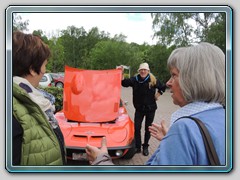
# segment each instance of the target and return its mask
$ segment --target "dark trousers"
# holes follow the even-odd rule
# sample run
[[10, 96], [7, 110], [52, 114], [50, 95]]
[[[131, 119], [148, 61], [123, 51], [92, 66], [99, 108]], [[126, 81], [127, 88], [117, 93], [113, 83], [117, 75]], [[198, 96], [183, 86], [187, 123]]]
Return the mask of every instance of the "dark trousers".
[[136, 109], [135, 114], [134, 120], [135, 134], [134, 132], [135, 138], [135, 144], [136, 148], [141, 148], [141, 131], [142, 123], [145, 116], [145, 130], [144, 141], [143, 146], [147, 147], [150, 137], [150, 133], [148, 127], [151, 126], [152, 123], [154, 119], [155, 114], [155, 110], [153, 111], [147, 112], [137, 111]]

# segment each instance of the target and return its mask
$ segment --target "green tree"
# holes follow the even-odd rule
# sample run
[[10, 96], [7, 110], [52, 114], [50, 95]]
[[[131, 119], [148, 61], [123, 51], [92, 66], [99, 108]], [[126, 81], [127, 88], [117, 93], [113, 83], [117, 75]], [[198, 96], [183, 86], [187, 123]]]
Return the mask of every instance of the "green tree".
[[64, 72], [65, 63], [64, 62], [64, 46], [62, 44], [61, 39], [56, 37], [52, 37], [49, 41], [49, 47], [51, 50], [51, 56], [47, 65], [47, 69], [51, 72]]
[[24, 30], [28, 31], [27, 25], [28, 26], [29, 24], [29, 20], [23, 21], [22, 22], [22, 17], [16, 13], [13, 13], [13, 31], [19, 30], [20, 31], [24, 31]]
[[167, 67], [167, 60], [172, 51], [176, 48], [176, 46], [172, 46], [168, 48], [164, 45], [157, 44], [157, 45], [152, 46], [149, 52], [149, 65], [151, 69], [151, 71], [161, 82], [166, 83], [168, 80], [170, 76], [169, 70]]
[[74, 26], [68, 26], [66, 30], [62, 30], [62, 36], [60, 37], [62, 44], [64, 48], [63, 47], [64, 55], [64, 63], [67, 65], [74, 67], [76, 67], [78, 63], [77, 64], [78, 58], [80, 58], [78, 50], [79, 47], [78, 40], [81, 37], [83, 28], [77, 28]]
[[206, 34], [204, 41], [212, 43], [216, 45], [225, 53], [226, 53], [226, 17], [225, 13], [221, 13], [216, 17], [215, 22], [214, 22], [210, 25]]
[[88, 63], [89, 63], [89, 56], [91, 51], [95, 46], [98, 42], [108, 40], [109, 38], [109, 33], [105, 33], [104, 31], [98, 31], [100, 30], [96, 27], [93, 27], [87, 32], [85, 37], [86, 38], [82, 39], [82, 47], [81, 45], [83, 59], [81, 63], [79, 65], [84, 68], [88, 68], [90, 67]]
[[122, 34], [117, 35], [119, 34], [115, 34], [113, 38], [112, 39], [116, 41], [125, 42], [126, 42], [126, 40], [127, 36], [126, 36], [121, 33]]
[[100, 32], [98, 28], [94, 27], [87, 32], [85, 30], [83, 27], [79, 28], [74, 27], [76, 26], [71, 26], [66, 29], [67, 30], [62, 30], [62, 34], [61, 39], [64, 51], [64, 59], [65, 64], [66, 64], [73, 67], [79, 67], [84, 68], [88, 67], [89, 55], [90, 52], [93, 47], [100, 41], [109, 39], [108, 34], [103, 31]]
[[[226, 22], [225, 18], [224, 13], [152, 13], [153, 23], [154, 37], [158, 39], [158, 43], [169, 46], [173, 45], [180, 46], [185, 46], [202, 41], [207, 41], [213, 43], [214, 41], [216, 46], [222, 47], [225, 42], [225, 35], [226, 29], [225, 22]], [[219, 28], [218, 30], [220, 38], [214, 35], [215, 28]], [[219, 40], [214, 40], [215, 37]]]
[[43, 31], [39, 29], [40, 30], [35, 30], [31, 33], [34, 35], [38, 35], [37, 36], [41, 37], [41, 39], [42, 39], [44, 43], [49, 44], [48, 39], [46, 35], [44, 35]]
[[191, 38], [193, 31], [193, 26], [189, 23], [188, 19], [192, 18], [192, 13], [152, 13], [151, 15], [153, 19], [153, 23], [154, 37], [157, 38], [159, 43], [165, 45], [169, 46], [174, 44], [180, 46], [185, 46], [193, 42], [191, 42]]
[[137, 59], [138, 55], [136, 55], [136, 48], [130, 47], [132, 46], [127, 43], [122, 41], [108, 40], [106, 41], [99, 41], [91, 51], [89, 55], [88, 64], [89, 64], [88, 69], [112, 69], [119, 65], [125, 65], [133, 67], [134, 63], [140, 60]]

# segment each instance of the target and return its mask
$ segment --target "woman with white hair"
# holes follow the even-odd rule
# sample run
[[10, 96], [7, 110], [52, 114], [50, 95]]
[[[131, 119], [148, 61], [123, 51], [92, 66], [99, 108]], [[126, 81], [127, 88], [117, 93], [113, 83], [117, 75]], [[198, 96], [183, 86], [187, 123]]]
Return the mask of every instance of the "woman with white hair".
[[[202, 166], [211, 165], [205, 147], [202, 135], [198, 126], [191, 118], [198, 118], [206, 127], [213, 142], [220, 165], [225, 165], [226, 161], [225, 157], [226, 153], [225, 130], [226, 126], [225, 115], [225, 56], [221, 49], [214, 45], [209, 43], [201, 43], [194, 46], [175, 49], [171, 54], [168, 60], [168, 65], [171, 76], [167, 84], [172, 94], [173, 103], [181, 108], [172, 114], [171, 121], [171, 125], [169, 129], [165, 126], [164, 119], [160, 125], [153, 124], [149, 129], [152, 136], [161, 141], [161, 142], [157, 149], [151, 157], [146, 163], [146, 165], [195, 165]], [[86, 148], [89, 159], [95, 164], [111, 163], [110, 160], [105, 157], [105, 161], [100, 161], [98, 157], [107, 153], [105, 146], [106, 141], [103, 141], [101, 150], [95, 147], [89, 146]], [[98, 160], [94, 162], [97, 158]]]
[[151, 158], [147, 161], [146, 165], [209, 165], [210, 163], [206, 151], [201, 133], [196, 123], [188, 117], [189, 116], [200, 119], [207, 128], [211, 137], [219, 160], [221, 165], [225, 165], [225, 107], [225, 56], [221, 49], [214, 45], [207, 43], [200, 43], [199, 45], [183, 48], [178, 48], [172, 52], [168, 60], [168, 65], [171, 75], [171, 77], [167, 83], [168, 88], [169, 87], [172, 94], [173, 103], [180, 106], [180, 109], [173, 113], [171, 119], [171, 123], [169, 131], [167, 129], [164, 125], [164, 120], [160, 126], [153, 124], [150, 128], [151, 134], [158, 139], [161, 140], [161, 143]]

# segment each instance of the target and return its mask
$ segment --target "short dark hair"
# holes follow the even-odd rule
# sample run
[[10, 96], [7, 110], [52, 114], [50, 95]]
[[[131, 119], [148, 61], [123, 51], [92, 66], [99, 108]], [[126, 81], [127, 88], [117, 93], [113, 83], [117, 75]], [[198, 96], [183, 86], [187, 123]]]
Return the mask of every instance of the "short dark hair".
[[12, 62], [13, 72], [13, 76], [19, 76], [21, 77], [30, 74], [30, 68], [38, 74], [40, 73], [41, 67], [45, 60], [48, 60], [51, 54], [48, 45], [43, 42], [39, 36], [36, 36], [32, 34], [23, 34], [25, 33], [18, 31], [14, 31], [13, 34], [12, 42], [13, 46], [12, 48], [13, 50], [12, 55], [13, 59]]

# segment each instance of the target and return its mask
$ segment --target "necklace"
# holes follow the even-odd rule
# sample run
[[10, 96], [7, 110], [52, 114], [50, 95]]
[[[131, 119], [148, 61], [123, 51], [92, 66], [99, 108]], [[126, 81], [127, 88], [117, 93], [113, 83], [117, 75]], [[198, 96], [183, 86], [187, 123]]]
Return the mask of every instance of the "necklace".
[[136, 76], [136, 81], [139, 83], [143, 83], [149, 79], [150, 75], [148, 73], [148, 75], [143, 81], [139, 81], [138, 76]]

